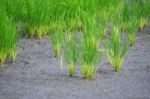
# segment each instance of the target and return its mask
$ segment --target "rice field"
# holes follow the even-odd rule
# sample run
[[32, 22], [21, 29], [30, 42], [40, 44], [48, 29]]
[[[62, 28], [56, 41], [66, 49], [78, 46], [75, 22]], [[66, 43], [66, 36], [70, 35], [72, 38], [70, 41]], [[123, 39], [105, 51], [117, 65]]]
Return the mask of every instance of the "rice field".
[[100, 67], [99, 64], [106, 53], [108, 62], [110, 63], [115, 72], [118, 72], [122, 67], [126, 58], [129, 49], [135, 45], [137, 32], [142, 30], [148, 25], [148, 21], [150, 16], [150, 0], [87, 0], [26, 0], [1, 0], [0, 5], [0, 65], [5, 64], [7, 60], [15, 61], [19, 40], [26, 37], [30, 39], [36, 38], [37, 39], [42, 39], [48, 36], [50, 42], [52, 43], [53, 47], [54, 57], [60, 57], [63, 62], [60, 61], [60, 64], [67, 63], [68, 73], [69, 77], [73, 77], [77, 68], [81, 69], [80, 70], [80, 76], [84, 79], [95, 79], [97, 71]]
[[149, 20], [150, 16], [150, 0], [1, 0], [0, 3], [0, 99], [150, 99], [150, 43], [150, 24]]

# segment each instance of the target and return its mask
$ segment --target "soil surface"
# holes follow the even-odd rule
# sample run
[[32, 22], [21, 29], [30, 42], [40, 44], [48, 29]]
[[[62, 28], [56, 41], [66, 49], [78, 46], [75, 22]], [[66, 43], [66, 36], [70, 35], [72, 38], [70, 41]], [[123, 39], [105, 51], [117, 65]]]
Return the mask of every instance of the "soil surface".
[[76, 72], [76, 76], [71, 79], [68, 75], [67, 67], [66, 69], [65, 65], [61, 71], [60, 66], [60, 58], [55, 58], [52, 47], [47, 37], [41, 40], [35, 39], [21, 39], [18, 50], [18, 54], [15, 63], [10, 63], [8, 62], [4, 65], [0, 66], [0, 99], [150, 99], [150, 23], [147, 28], [137, 34], [137, 40], [135, 45], [129, 49], [127, 57], [123, 67], [121, 71], [117, 73], [113, 71], [112, 66], [108, 64], [105, 57], [99, 65], [100, 67], [96, 76], [95, 80], [88, 80], [82, 79], [79, 75], [80, 73], [78, 69]]

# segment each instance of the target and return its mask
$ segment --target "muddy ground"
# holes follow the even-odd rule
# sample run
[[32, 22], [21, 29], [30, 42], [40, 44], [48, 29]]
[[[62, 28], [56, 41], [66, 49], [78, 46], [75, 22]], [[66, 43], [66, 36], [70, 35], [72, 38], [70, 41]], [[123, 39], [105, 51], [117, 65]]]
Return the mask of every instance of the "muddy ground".
[[33, 39], [21, 39], [18, 50], [18, 53], [16, 61], [13, 64], [8, 62], [4, 65], [0, 67], [0, 99], [150, 99], [150, 23], [149, 26], [142, 31], [138, 33], [136, 42], [135, 46], [129, 49], [127, 58], [124, 65], [122, 70], [117, 73], [113, 71], [112, 66], [107, 63], [106, 58], [99, 64], [100, 68], [94, 80], [86, 80], [79, 77], [79, 71], [76, 72], [76, 76], [72, 78], [68, 77], [68, 73], [66, 68], [64, 67], [62, 71], [60, 68], [60, 58], [54, 58], [54, 55], [52, 47], [47, 37], [41, 40]]

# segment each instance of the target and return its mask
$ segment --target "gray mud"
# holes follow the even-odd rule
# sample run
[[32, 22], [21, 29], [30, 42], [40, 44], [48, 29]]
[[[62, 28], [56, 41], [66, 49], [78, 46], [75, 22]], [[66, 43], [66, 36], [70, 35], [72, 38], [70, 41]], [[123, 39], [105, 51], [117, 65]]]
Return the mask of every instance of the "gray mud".
[[67, 69], [64, 67], [62, 71], [60, 68], [60, 58], [54, 58], [54, 55], [52, 47], [47, 37], [41, 40], [33, 39], [21, 39], [18, 50], [17, 60], [13, 63], [7, 63], [0, 67], [0, 99], [150, 99], [150, 25], [142, 31], [138, 33], [136, 42], [135, 46], [129, 49], [127, 58], [123, 67], [121, 71], [117, 73], [113, 71], [112, 66], [108, 64], [105, 59], [99, 64], [100, 68], [94, 80], [86, 80], [78, 77], [79, 71], [76, 72], [76, 76], [72, 78], [69, 77]]

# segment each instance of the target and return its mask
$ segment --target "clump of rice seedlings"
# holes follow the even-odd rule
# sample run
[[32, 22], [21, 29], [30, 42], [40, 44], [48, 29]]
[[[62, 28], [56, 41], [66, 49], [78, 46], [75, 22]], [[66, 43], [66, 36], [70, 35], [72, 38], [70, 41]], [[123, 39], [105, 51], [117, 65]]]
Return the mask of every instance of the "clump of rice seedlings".
[[58, 57], [60, 50], [60, 49], [62, 45], [64, 34], [64, 30], [65, 24], [62, 24], [65, 22], [61, 21], [59, 21], [53, 24], [51, 24], [52, 26], [50, 27], [55, 28], [55, 25], [57, 27], [56, 30], [55, 29], [53, 33], [50, 33], [50, 39], [51, 39], [54, 51], [55, 57]]
[[67, 20], [67, 27], [66, 27], [68, 32], [75, 31], [79, 30], [78, 29], [78, 27], [77, 20], [75, 19], [69, 19], [71, 20]]
[[[123, 6], [122, 11], [121, 13], [120, 11], [119, 18], [117, 16], [116, 22], [118, 25], [120, 29], [120, 31], [127, 33], [128, 33], [128, 37], [129, 45], [132, 46], [134, 45], [136, 38], [136, 31], [138, 19], [138, 16], [139, 12], [137, 2], [134, 0], [130, 1], [132, 2], [128, 1], [124, 1], [123, 4], [124, 2]], [[119, 24], [118, 24], [120, 21], [121, 25]], [[119, 22], [118, 21], [119, 19]]]
[[28, 32], [28, 37], [32, 37], [30, 38], [34, 37], [35, 33], [36, 33], [36, 29], [35, 29], [34, 25], [30, 24], [31, 23], [26, 23], [25, 26], [27, 34]]
[[116, 14], [117, 16], [115, 18], [115, 23], [119, 24], [118, 23], [120, 24], [118, 25], [121, 31], [124, 32], [128, 32], [129, 27], [128, 22], [130, 20], [129, 13], [129, 9], [127, 5], [125, 5], [122, 10], [122, 12]]
[[33, 37], [37, 37], [41, 39], [43, 36], [47, 35], [50, 29], [50, 26], [48, 25], [40, 25], [29, 23], [28, 22], [25, 26], [27, 34], [28, 34], [28, 37], [33, 38]]
[[11, 20], [13, 19], [8, 18], [4, 9], [0, 9], [0, 16], [1, 14], [0, 19], [0, 64], [2, 64], [6, 62], [4, 61], [8, 58], [10, 58], [13, 62], [15, 59], [16, 53], [17, 39], [18, 35], [17, 28], [16, 24]]
[[100, 30], [100, 34], [102, 38], [105, 38], [106, 36], [106, 31], [105, 26], [104, 28], [101, 24], [99, 28]]
[[148, 23], [148, 18], [141, 17], [138, 23], [139, 27], [140, 32]]
[[74, 76], [77, 63], [77, 62], [79, 58], [79, 53], [78, 49], [77, 44], [75, 41], [75, 38], [73, 33], [68, 33], [68, 35], [67, 33], [64, 41], [65, 43], [63, 49], [64, 58], [66, 61], [68, 65], [69, 73], [70, 77], [73, 77]]
[[107, 37], [106, 36], [106, 26], [104, 21], [101, 20], [97, 22], [100, 22], [97, 24], [99, 24], [97, 28], [99, 28], [99, 33], [100, 35], [99, 36], [103, 38]]
[[130, 31], [128, 37], [130, 47], [131, 45], [132, 47], [135, 43], [136, 39], [135, 31]]
[[137, 18], [132, 18], [132, 19], [129, 23], [129, 30], [128, 33], [129, 31], [128, 36], [129, 45], [132, 46], [135, 44], [136, 38], [136, 34], [137, 22]]
[[148, 0], [141, 0], [143, 1], [139, 1], [138, 7], [139, 11], [139, 23], [138, 21], [139, 30], [142, 30], [148, 23], [148, 21], [150, 17], [150, 9], [149, 11], [150, 7], [149, 4], [150, 6], [150, 1]]
[[43, 26], [45, 25], [38, 25], [40, 26], [36, 26], [36, 31], [38, 34], [38, 38], [40, 38], [40, 39], [44, 36], [48, 34], [49, 30], [49, 26], [47, 25]]
[[126, 42], [122, 40], [124, 39], [121, 38], [121, 34], [118, 27], [116, 26], [114, 26], [110, 37], [106, 42], [105, 47], [108, 57], [110, 64], [112, 64], [115, 71], [119, 71], [122, 67], [126, 54], [128, 46], [128, 44], [123, 42]]
[[83, 18], [86, 18], [82, 20], [84, 21], [83, 24], [83, 34], [80, 36], [82, 36], [81, 41], [81, 52], [82, 50], [81, 59], [81, 70], [83, 78], [88, 78], [93, 79], [95, 77], [98, 67], [97, 63], [98, 64], [102, 56], [102, 53], [99, 48], [100, 39], [99, 36], [97, 36], [98, 31], [97, 30], [95, 27], [96, 27], [96, 22], [94, 18], [88, 17], [87, 16]]
[[[143, 10], [145, 5], [146, 4], [142, 4], [146, 1], [145, 0], [141, 1], [132, 0], [130, 4], [129, 5], [130, 9], [129, 10], [129, 15], [128, 15], [130, 18], [129, 23], [130, 21], [129, 28], [133, 29], [131, 28], [138, 28], [139, 25], [139, 30], [142, 30], [147, 23], [148, 19], [147, 19], [145, 14], [145, 10]], [[136, 23], [136, 27], [135, 25]]]
[[68, 67], [70, 77], [73, 77], [74, 76], [77, 63], [78, 62], [79, 54], [78, 48], [76, 40], [77, 36], [76, 33], [77, 35], [77, 27], [78, 29], [77, 20], [75, 19], [69, 19], [71, 20], [67, 20], [66, 32], [67, 32], [64, 39], [64, 44], [63, 49], [64, 59], [66, 60]]

